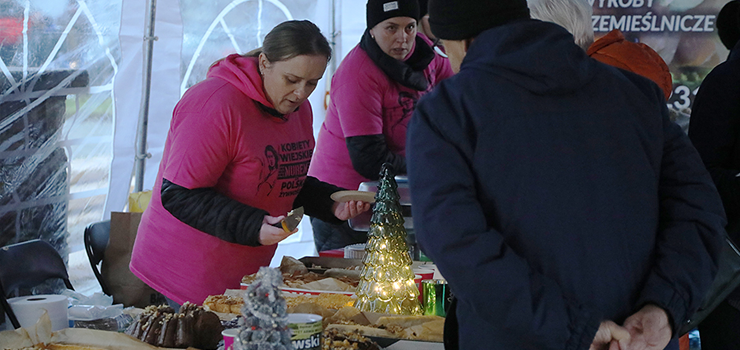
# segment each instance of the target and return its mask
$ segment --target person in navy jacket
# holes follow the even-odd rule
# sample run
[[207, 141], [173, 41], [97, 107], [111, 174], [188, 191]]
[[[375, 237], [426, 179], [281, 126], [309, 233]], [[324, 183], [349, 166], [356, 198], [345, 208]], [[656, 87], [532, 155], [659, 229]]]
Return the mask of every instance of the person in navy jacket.
[[[740, 49], [740, 1], [734, 0], [724, 5], [717, 16], [716, 28], [721, 41], [730, 52], [728, 59], [713, 69], [704, 79], [695, 98], [690, 120], [689, 136], [702, 158], [722, 198], [728, 221], [727, 228], [728, 235], [736, 244], [740, 243]], [[740, 349], [740, 288], [736, 288], [699, 326], [703, 349]]]
[[697, 310], [715, 275], [726, 222], [721, 200], [698, 154], [680, 128], [669, 119], [662, 90], [646, 78], [590, 59], [562, 26], [530, 19], [525, 0], [430, 0], [429, 7], [431, 30], [442, 40], [455, 74], [421, 98], [409, 125], [407, 137], [407, 163], [415, 231], [420, 247], [439, 267], [457, 300], [447, 316], [446, 345], [463, 349], [650, 349], [677, 348], [676, 329]]

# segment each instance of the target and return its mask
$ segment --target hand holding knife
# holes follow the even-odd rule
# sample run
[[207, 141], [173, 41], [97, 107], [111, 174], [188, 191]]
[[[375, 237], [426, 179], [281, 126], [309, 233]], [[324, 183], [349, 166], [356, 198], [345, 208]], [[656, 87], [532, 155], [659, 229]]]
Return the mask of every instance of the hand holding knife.
[[296, 208], [287, 213], [285, 218], [278, 223], [272, 225], [282, 229], [287, 233], [291, 233], [297, 228], [301, 221], [304, 214], [304, 209], [301, 205], [301, 207]]
[[287, 213], [283, 219], [276, 223], [273, 222], [281, 216], [275, 217], [266, 215], [263, 220], [263, 225], [260, 230], [259, 235], [259, 243], [262, 245], [269, 245], [276, 244], [295, 233], [304, 213], [303, 207], [299, 207]]

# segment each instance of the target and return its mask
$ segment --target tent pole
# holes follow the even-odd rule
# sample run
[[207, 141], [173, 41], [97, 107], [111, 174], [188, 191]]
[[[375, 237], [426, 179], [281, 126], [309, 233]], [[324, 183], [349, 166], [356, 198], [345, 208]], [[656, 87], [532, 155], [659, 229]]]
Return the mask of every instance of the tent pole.
[[336, 21], [337, 7], [338, 5], [336, 0], [331, 0], [330, 23], [330, 40], [329, 40], [332, 52], [332, 56], [327, 69], [328, 71], [325, 87], [324, 98], [324, 110], [328, 110], [330, 91], [331, 79], [337, 68], [337, 63], [340, 53], [336, 52], [339, 47], [336, 41], [339, 34]]
[[136, 138], [136, 158], [134, 172], [134, 192], [142, 192], [143, 186], [146, 159], [151, 158], [151, 154], [147, 153], [147, 143], [148, 121], [152, 69], [153, 43], [158, 39], [154, 35], [156, 12], [156, 0], [148, 0], [149, 6], [147, 7], [146, 26], [146, 33], [144, 37], [144, 45], [143, 58], [144, 62], [143, 71], [143, 84], [141, 105]]
[[340, 55], [336, 52], [337, 46], [336, 42], [338, 35], [337, 30], [336, 17], [337, 5], [335, 0], [331, 0], [331, 40], [330, 42], [332, 50], [332, 58], [330, 64], [328, 77], [331, 78], [336, 70], [337, 66], [337, 59]]

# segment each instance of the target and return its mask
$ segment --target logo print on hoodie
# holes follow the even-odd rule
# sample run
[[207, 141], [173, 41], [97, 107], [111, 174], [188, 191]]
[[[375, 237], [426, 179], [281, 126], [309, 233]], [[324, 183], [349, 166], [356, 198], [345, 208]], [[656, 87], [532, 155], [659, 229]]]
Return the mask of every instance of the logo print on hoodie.
[[300, 191], [307, 175], [309, 166], [313, 151], [308, 140], [279, 144], [278, 151], [279, 165], [277, 171], [277, 179], [280, 183], [280, 197], [296, 196]]

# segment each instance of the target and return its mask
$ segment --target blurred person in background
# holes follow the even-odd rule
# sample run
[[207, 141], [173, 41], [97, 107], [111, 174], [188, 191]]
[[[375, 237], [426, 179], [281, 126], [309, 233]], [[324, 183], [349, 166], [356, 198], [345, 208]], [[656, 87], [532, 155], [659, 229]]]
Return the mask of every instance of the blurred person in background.
[[[716, 19], [716, 27], [721, 41], [730, 51], [728, 59], [714, 68], [702, 82], [695, 99], [690, 120], [689, 136], [702, 158], [721, 196], [728, 220], [727, 233], [734, 242], [740, 243], [740, 1], [734, 0], [727, 3], [720, 11]], [[740, 287], [731, 293], [699, 326], [701, 349], [706, 350], [740, 349]]]
[[554, 23], [559, 25], [566, 29], [573, 35], [575, 43], [581, 47], [585, 52], [594, 41], [594, 33], [591, 20], [593, 11], [592, 7], [587, 0], [526, 0], [530, 11], [531, 18]]
[[614, 29], [591, 44], [587, 51], [588, 56], [606, 64], [641, 75], [651, 80], [660, 87], [666, 101], [669, 99], [672, 91], [672, 77], [668, 66], [658, 53], [646, 44], [627, 41], [622, 33], [619, 29]]
[[433, 47], [436, 52], [444, 57], [447, 57], [441, 44], [441, 42], [431, 31], [429, 23], [428, 4], [428, 0], [419, 0], [420, 15], [421, 17], [418, 22], [418, 31], [426, 36], [433, 42]]
[[426, 36], [436, 44], [438, 40], [431, 31], [428, 20], [429, 16], [427, 8], [428, 0], [418, 0], [419, 6], [420, 18], [418, 22], [418, 31]]
[[[452, 75], [448, 60], [432, 51], [432, 42], [424, 35], [417, 32], [419, 5], [417, 0], [369, 0], [366, 5], [366, 15], [367, 27], [359, 44], [348, 53], [339, 66], [332, 79], [328, 112], [319, 132], [315, 151], [308, 174], [326, 182], [348, 189], [356, 190], [362, 182], [378, 180], [382, 163], [390, 163], [395, 174], [401, 175], [406, 173], [405, 147], [407, 126], [419, 97], [428, 92], [442, 80]], [[367, 232], [355, 231], [346, 223], [327, 222], [317, 217], [311, 217], [316, 248], [320, 251], [342, 248], [348, 245], [367, 241]]]
[[420, 249], [435, 262], [457, 299], [446, 313], [445, 348], [476, 349], [677, 349], [675, 330], [697, 310], [716, 273], [725, 221], [721, 200], [697, 152], [681, 129], [669, 120], [663, 91], [645, 77], [591, 60], [562, 26], [531, 19], [525, 0], [429, 0], [431, 30], [442, 40], [456, 75], [444, 81], [420, 101], [411, 120], [407, 137], [408, 173], [415, 230]]
[[593, 9], [587, 0], [527, 0], [531, 18], [554, 23], [563, 27], [573, 35], [575, 43], [585, 50], [589, 56], [601, 62], [641, 75], [650, 79], [658, 85], [664, 93], [665, 99], [669, 99], [672, 89], [672, 78], [668, 66], [658, 53], [646, 44], [627, 41], [619, 29], [615, 29], [595, 41], [593, 28], [591, 22]]

